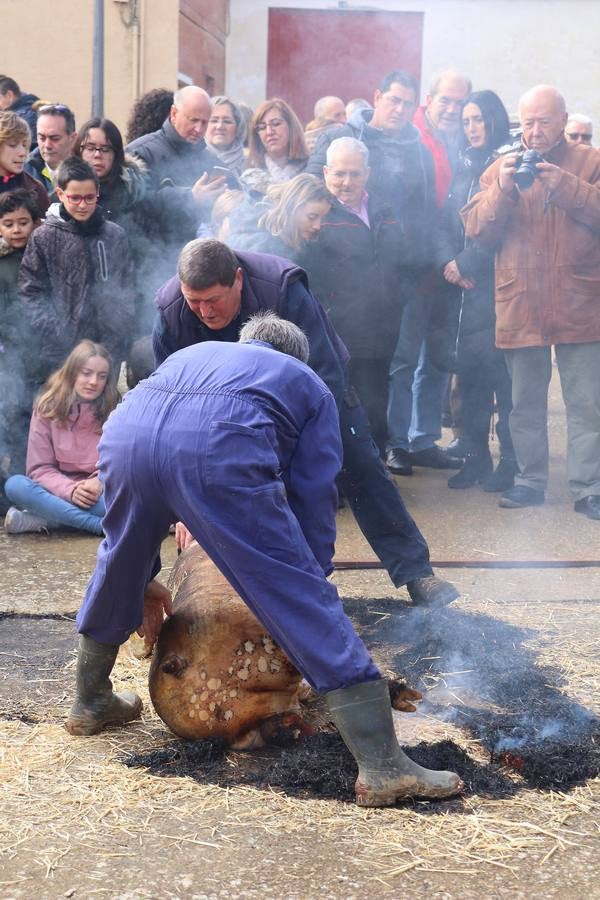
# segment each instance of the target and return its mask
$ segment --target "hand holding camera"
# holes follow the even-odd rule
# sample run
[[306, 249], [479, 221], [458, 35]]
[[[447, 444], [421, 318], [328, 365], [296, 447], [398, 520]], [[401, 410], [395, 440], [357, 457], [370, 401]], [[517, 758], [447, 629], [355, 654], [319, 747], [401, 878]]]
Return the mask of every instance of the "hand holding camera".
[[556, 189], [562, 177], [562, 171], [559, 167], [545, 161], [542, 155], [535, 150], [530, 149], [523, 152], [511, 152], [504, 157], [499, 170], [499, 182], [502, 190], [508, 192], [516, 185], [521, 192], [530, 189], [537, 177], [549, 192]]

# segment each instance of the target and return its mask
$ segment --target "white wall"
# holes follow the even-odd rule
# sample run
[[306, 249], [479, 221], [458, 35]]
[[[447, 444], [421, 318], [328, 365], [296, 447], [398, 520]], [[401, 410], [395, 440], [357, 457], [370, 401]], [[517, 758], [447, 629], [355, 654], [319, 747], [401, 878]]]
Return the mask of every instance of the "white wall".
[[[424, 12], [422, 85], [426, 86], [434, 73], [446, 68], [456, 68], [471, 76], [475, 89], [493, 89], [501, 96], [511, 115], [516, 115], [518, 97], [529, 87], [542, 82], [554, 83], [565, 95], [569, 111], [592, 115], [596, 124], [595, 143], [600, 143], [600, 0], [426, 0], [407, 2], [400, 0], [381, 0], [371, 5], [349, 2], [348, 8]], [[321, 9], [335, 9], [337, 4], [309, 0], [231, 0], [231, 28], [227, 43], [226, 90], [232, 96], [255, 106], [265, 98], [269, 6]], [[348, 53], [348, 65], [352, 66], [352, 54]]]

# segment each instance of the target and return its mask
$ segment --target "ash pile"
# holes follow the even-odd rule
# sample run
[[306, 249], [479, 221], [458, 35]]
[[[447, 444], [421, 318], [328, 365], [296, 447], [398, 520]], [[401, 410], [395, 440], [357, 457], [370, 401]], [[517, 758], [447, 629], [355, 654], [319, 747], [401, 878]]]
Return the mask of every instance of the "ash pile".
[[[540, 664], [535, 652], [527, 644], [536, 633], [481, 613], [471, 613], [452, 607], [434, 613], [400, 607], [397, 600], [352, 600], [345, 600], [345, 608], [383, 670], [395, 673], [426, 696], [419, 706], [419, 714], [456, 726], [467, 736], [468, 751], [453, 740], [423, 742], [402, 748], [414, 760], [427, 768], [456, 770], [466, 785], [466, 793], [501, 799], [526, 788], [564, 791], [600, 774], [600, 720], [565, 692], [565, 675], [556, 667]], [[292, 796], [353, 801], [356, 765], [343, 743], [324, 718], [319, 699], [309, 702], [307, 712], [319, 726], [318, 733], [286, 747], [271, 746], [251, 753], [233, 752], [219, 742], [174, 740], [165, 747], [150, 752], [129, 754], [122, 760], [127, 766], [142, 767], [159, 776], [185, 776], [204, 784], [210, 783], [225, 787], [243, 784], [279, 790]], [[472, 752], [474, 740], [480, 752]]]

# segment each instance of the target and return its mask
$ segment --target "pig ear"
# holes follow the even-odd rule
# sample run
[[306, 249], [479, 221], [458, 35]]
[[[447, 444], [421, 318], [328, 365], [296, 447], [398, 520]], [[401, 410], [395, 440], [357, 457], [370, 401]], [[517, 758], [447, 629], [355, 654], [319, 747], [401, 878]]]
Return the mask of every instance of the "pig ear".
[[181, 675], [188, 665], [188, 661], [174, 653], [169, 653], [160, 665], [160, 670], [166, 674], [170, 674], [177, 678], [181, 676]]

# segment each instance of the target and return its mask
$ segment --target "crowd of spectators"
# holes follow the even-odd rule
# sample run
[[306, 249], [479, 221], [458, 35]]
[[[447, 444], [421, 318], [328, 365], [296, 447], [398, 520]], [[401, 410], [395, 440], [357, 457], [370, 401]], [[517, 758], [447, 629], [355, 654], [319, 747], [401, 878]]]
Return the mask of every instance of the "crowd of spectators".
[[[592, 147], [592, 120], [584, 115], [569, 115], [564, 97], [554, 88], [540, 84], [524, 93], [514, 123], [497, 93], [474, 87], [466, 74], [447, 70], [433, 79], [420, 106], [418, 84], [410, 73], [395, 69], [372, 86], [372, 99], [315, 98], [312, 120], [303, 125], [285, 98], [268, 98], [253, 111], [236, 97], [210, 96], [200, 87], [150, 91], [135, 103], [124, 138], [112, 119], [95, 116], [78, 127], [70, 107], [23, 92], [15, 80], [0, 74], [0, 466], [6, 531], [44, 530], [65, 525], [101, 534], [102, 488], [93, 468], [102, 423], [119, 400], [116, 385], [122, 363], [127, 365], [129, 386], [152, 370], [150, 333], [159, 358], [165, 355], [164, 305], [184, 247], [197, 239], [217, 239], [241, 255], [243, 271], [256, 272], [256, 253], [283, 257], [320, 306], [325, 329], [342, 341], [347, 389], [354, 388], [366, 410], [379, 460], [401, 485], [417, 466], [451, 470], [447, 487], [498, 492], [503, 509], [542, 505], [548, 481], [547, 401], [554, 346], [568, 422], [568, 479], [576, 511], [600, 520], [600, 320], [596, 314], [600, 287], [600, 151]], [[442, 447], [442, 422], [454, 426], [453, 441]], [[497, 460], [490, 451], [490, 435], [498, 437]]]

